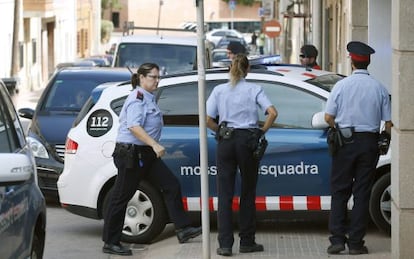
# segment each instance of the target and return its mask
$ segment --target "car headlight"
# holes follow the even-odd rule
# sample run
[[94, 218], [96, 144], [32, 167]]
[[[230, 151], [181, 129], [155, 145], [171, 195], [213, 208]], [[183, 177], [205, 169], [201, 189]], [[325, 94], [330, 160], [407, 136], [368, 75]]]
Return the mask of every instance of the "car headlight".
[[30, 147], [35, 157], [42, 158], [49, 158], [49, 156], [47, 150], [42, 143], [38, 140], [32, 137], [28, 137], [27, 139], [30, 145]]

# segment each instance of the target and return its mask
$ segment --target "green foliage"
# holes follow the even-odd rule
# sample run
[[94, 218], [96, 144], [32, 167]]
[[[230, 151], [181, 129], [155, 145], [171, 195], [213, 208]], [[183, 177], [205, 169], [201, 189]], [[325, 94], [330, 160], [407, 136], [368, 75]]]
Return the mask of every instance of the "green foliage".
[[[255, 3], [253, 2], [256, 2], [256, 0], [236, 0], [236, 4], [240, 5], [251, 6]], [[221, 0], [227, 3], [231, 0]]]
[[101, 20], [101, 43], [105, 43], [109, 42], [112, 33], [114, 29], [114, 25], [113, 25], [112, 21], [106, 20]]

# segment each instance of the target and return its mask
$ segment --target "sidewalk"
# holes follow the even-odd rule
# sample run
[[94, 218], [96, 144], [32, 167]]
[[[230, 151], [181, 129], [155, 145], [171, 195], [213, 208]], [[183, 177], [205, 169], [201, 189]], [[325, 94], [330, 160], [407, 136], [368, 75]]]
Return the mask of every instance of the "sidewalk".
[[24, 88], [20, 88], [20, 90], [18, 94], [13, 94], [15, 95], [11, 96], [16, 109], [17, 110], [21, 108], [31, 108], [35, 109], [37, 102], [45, 88], [42, 88], [30, 91], [29, 89]]
[[[365, 240], [370, 253], [366, 255], [351, 256], [347, 254], [348, 250], [339, 255], [329, 255], [325, 252], [329, 244], [328, 238], [329, 234], [327, 227], [327, 219], [314, 221], [294, 221], [284, 220], [281, 222], [259, 222], [256, 237], [256, 242], [264, 245], [265, 251], [256, 253], [242, 254], [238, 252], [238, 242], [237, 229], [235, 232], [235, 242], [233, 248], [233, 257], [238, 258], [267, 258], [290, 259], [302, 259], [337, 258], [370, 258], [374, 259], [383, 258], [391, 258], [391, 238], [383, 233], [377, 230], [375, 226], [370, 226], [367, 234]], [[174, 234], [173, 226], [169, 224], [160, 238], [152, 244], [147, 246], [137, 245], [130, 245], [133, 252], [133, 256], [128, 258], [154, 258], [171, 259], [175, 258], [186, 259], [190, 259], [203, 258], [203, 245], [201, 236], [191, 240], [189, 243], [179, 244]], [[218, 246], [217, 237], [217, 232], [214, 225], [210, 234], [210, 258], [227, 258], [216, 255], [216, 250]], [[118, 257], [109, 257], [112, 258], [120, 258]]]

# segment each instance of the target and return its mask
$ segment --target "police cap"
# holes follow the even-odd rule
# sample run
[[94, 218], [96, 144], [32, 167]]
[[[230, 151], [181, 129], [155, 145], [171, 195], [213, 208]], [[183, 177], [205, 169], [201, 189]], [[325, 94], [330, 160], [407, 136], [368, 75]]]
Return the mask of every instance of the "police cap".
[[313, 45], [307, 44], [309, 45], [303, 45], [301, 48], [301, 54], [299, 55], [303, 55], [305, 57], [312, 57], [316, 58], [318, 56], [318, 52], [315, 46]]
[[352, 60], [362, 62], [370, 61], [370, 55], [376, 52], [375, 51], [375, 50], [366, 44], [362, 42], [356, 41], [352, 41], [347, 44], [347, 49]]
[[235, 54], [244, 53], [242, 54], [246, 53], [246, 48], [240, 42], [232, 41], [227, 45], [227, 51], [228, 49], [231, 53]]

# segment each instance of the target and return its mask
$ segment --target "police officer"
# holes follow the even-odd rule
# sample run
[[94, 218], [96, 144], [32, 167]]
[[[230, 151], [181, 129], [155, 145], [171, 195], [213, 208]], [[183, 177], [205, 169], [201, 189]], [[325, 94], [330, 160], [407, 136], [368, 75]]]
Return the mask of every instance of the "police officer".
[[[218, 134], [217, 155], [217, 165], [218, 173], [217, 178], [218, 200], [218, 237], [219, 247], [217, 251], [217, 255], [231, 256], [234, 241], [232, 219], [232, 205], [237, 168], [239, 168], [241, 176], [241, 189], [239, 219], [240, 236], [240, 243], [239, 252], [244, 253], [264, 251], [263, 245], [255, 243], [255, 223], [256, 215], [255, 202], [259, 160], [253, 157], [253, 152], [259, 136], [263, 134], [271, 127], [277, 116], [277, 111], [265, 94], [262, 87], [256, 84], [247, 82], [245, 78], [249, 70], [249, 63], [245, 54], [238, 54], [234, 57], [230, 71], [230, 81], [215, 87], [207, 101], [207, 126]], [[267, 116], [263, 126], [259, 129], [257, 105], [263, 110]], [[215, 117], [219, 118], [217, 123]]]
[[[381, 121], [385, 121], [385, 129], [389, 134], [392, 126], [389, 94], [383, 85], [372, 77], [367, 70], [370, 60], [370, 55], [376, 51], [363, 42], [351, 41], [347, 45], [353, 71], [351, 75], [336, 83], [328, 99], [326, 108], [325, 119], [329, 125], [342, 133], [343, 145], [332, 158], [331, 185], [331, 209], [329, 223], [329, 230], [331, 234], [329, 238], [331, 244], [326, 251], [330, 254], [336, 254], [345, 250], [345, 243], [349, 249], [349, 254], [367, 254], [368, 250], [364, 243], [364, 239], [369, 212], [369, 203], [376, 165], [379, 158], [378, 139]], [[347, 202], [353, 194], [353, 206], [349, 224], [347, 216]]]
[[317, 62], [318, 51], [315, 46], [310, 44], [306, 44], [301, 47], [300, 52], [299, 58], [302, 65], [308, 68], [317, 69], [321, 69]]
[[118, 174], [114, 185], [111, 199], [104, 219], [103, 242], [104, 240], [103, 253], [122, 255], [132, 255], [131, 250], [120, 244], [127, 204], [137, 190], [139, 182], [144, 179], [160, 189], [163, 194], [169, 217], [175, 225], [177, 237], [181, 244], [201, 234], [201, 227], [190, 227], [191, 222], [183, 207], [180, 185], [177, 179], [161, 159], [165, 152], [165, 148], [159, 144], [163, 121], [161, 112], [155, 101], [153, 93], [157, 88], [160, 78], [158, 65], [151, 63], [144, 63], [139, 68], [136, 74], [132, 75], [131, 82], [133, 89], [124, 103], [119, 117], [120, 123], [116, 145], [113, 155], [114, 163], [118, 170]]

